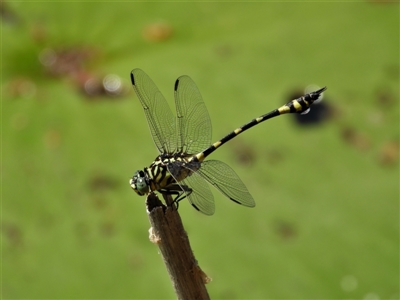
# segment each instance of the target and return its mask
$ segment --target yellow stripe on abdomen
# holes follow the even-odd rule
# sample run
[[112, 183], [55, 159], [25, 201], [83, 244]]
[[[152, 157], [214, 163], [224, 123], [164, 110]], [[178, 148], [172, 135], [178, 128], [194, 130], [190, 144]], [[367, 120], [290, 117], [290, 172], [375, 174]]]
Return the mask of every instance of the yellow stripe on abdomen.
[[242, 128], [238, 128], [234, 130], [234, 132], [236, 135], [240, 133], [241, 131], [242, 133]]
[[219, 142], [216, 142], [212, 145], [216, 148], [217, 148], [221, 145], [221, 141], [217, 141]]

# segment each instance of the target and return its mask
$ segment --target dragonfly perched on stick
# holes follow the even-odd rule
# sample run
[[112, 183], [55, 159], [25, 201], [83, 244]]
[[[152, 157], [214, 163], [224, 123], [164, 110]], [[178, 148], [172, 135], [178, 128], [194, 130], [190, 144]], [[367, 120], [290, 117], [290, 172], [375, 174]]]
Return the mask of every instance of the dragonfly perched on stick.
[[215, 143], [211, 143], [211, 121], [207, 109], [200, 93], [194, 81], [189, 76], [181, 76], [176, 80], [174, 88], [176, 112], [176, 118], [173, 114], [166, 100], [152, 80], [140, 69], [134, 69], [131, 73], [131, 80], [135, 91], [142, 105], [155, 144], [158, 150], [159, 154], [150, 166], [135, 172], [130, 181], [131, 188], [138, 194], [142, 196], [157, 191], [164, 194], [173, 195], [175, 204], [186, 198], [195, 209], [207, 215], [212, 215], [215, 210], [214, 199], [207, 182], [212, 185], [232, 201], [247, 207], [255, 207], [255, 201], [242, 181], [231, 167], [219, 160], [204, 160], [221, 146], [243, 132], [262, 122], [277, 116], [290, 113], [307, 113], [314, 102], [321, 98], [322, 93], [328, 88], [324, 87], [294, 100], [237, 128]]

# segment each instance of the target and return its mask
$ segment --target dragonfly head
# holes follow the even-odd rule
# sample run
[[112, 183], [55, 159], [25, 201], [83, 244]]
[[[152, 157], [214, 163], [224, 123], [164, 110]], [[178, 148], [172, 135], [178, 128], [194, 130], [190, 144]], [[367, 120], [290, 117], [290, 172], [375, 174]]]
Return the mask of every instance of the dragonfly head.
[[139, 170], [135, 172], [133, 176], [129, 181], [131, 187], [138, 195], [142, 196], [149, 193], [149, 184], [144, 171], [140, 170]]

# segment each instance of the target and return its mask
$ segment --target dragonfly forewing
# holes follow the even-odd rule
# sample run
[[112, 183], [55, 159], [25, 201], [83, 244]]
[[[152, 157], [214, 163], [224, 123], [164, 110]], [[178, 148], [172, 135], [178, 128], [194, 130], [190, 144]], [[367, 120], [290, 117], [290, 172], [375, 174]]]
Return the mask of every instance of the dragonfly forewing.
[[166, 100], [152, 80], [148, 76], [147, 74], [140, 69], [134, 69], [131, 73], [131, 79], [133, 87], [137, 95], [144, 110], [145, 114], [152, 136], [154, 142], [160, 153], [173, 153], [176, 149], [176, 133], [175, 118]]
[[176, 80], [175, 87], [175, 101], [177, 117], [177, 151], [189, 154], [195, 154], [203, 150], [211, 144], [212, 129], [211, 120], [208, 112], [199, 90], [193, 80], [187, 76], [181, 76]]

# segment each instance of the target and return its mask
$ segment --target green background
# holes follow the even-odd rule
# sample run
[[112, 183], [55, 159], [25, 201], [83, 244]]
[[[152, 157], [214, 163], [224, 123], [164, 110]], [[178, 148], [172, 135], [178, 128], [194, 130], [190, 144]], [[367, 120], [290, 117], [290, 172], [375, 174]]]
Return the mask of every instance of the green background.
[[[198, 213], [184, 200], [179, 210], [200, 267], [214, 280], [206, 286], [212, 299], [399, 299], [399, 88], [399, 4], [375, 1], [345, 2], [166, 2], [162, 3], [130, 2], [19, 2], [9, 1], [2, 13], [2, 97], [1, 101], [2, 127], [1, 193], [2, 259], [1, 298], [174, 299], [175, 295], [157, 247], [148, 240], [149, 223], [144, 206], [145, 197], [136, 196], [127, 183], [135, 170], [148, 166], [157, 155], [141, 106], [130, 85], [129, 74], [133, 68], [142, 68], [156, 83], [173, 108], [173, 83], [182, 74], [190, 75], [201, 91], [213, 122], [213, 138], [217, 140], [235, 128], [285, 102], [293, 90], [312, 84], [328, 87], [324, 100], [331, 108], [331, 118], [317, 126], [299, 127], [289, 115], [268, 121], [241, 135], [217, 151], [212, 157], [232, 165], [258, 203], [254, 209], [239, 207], [215, 191], [216, 213], [211, 218]], [[117, 98], [103, 96], [88, 98], [68, 76], [50, 76], [37, 59], [43, 49], [81, 49], [89, 46], [96, 54], [85, 62], [84, 68], [97, 76], [115, 74], [121, 77], [129, 93]], [[172, 34], [153, 40], [146, 27], [162, 23]]]

